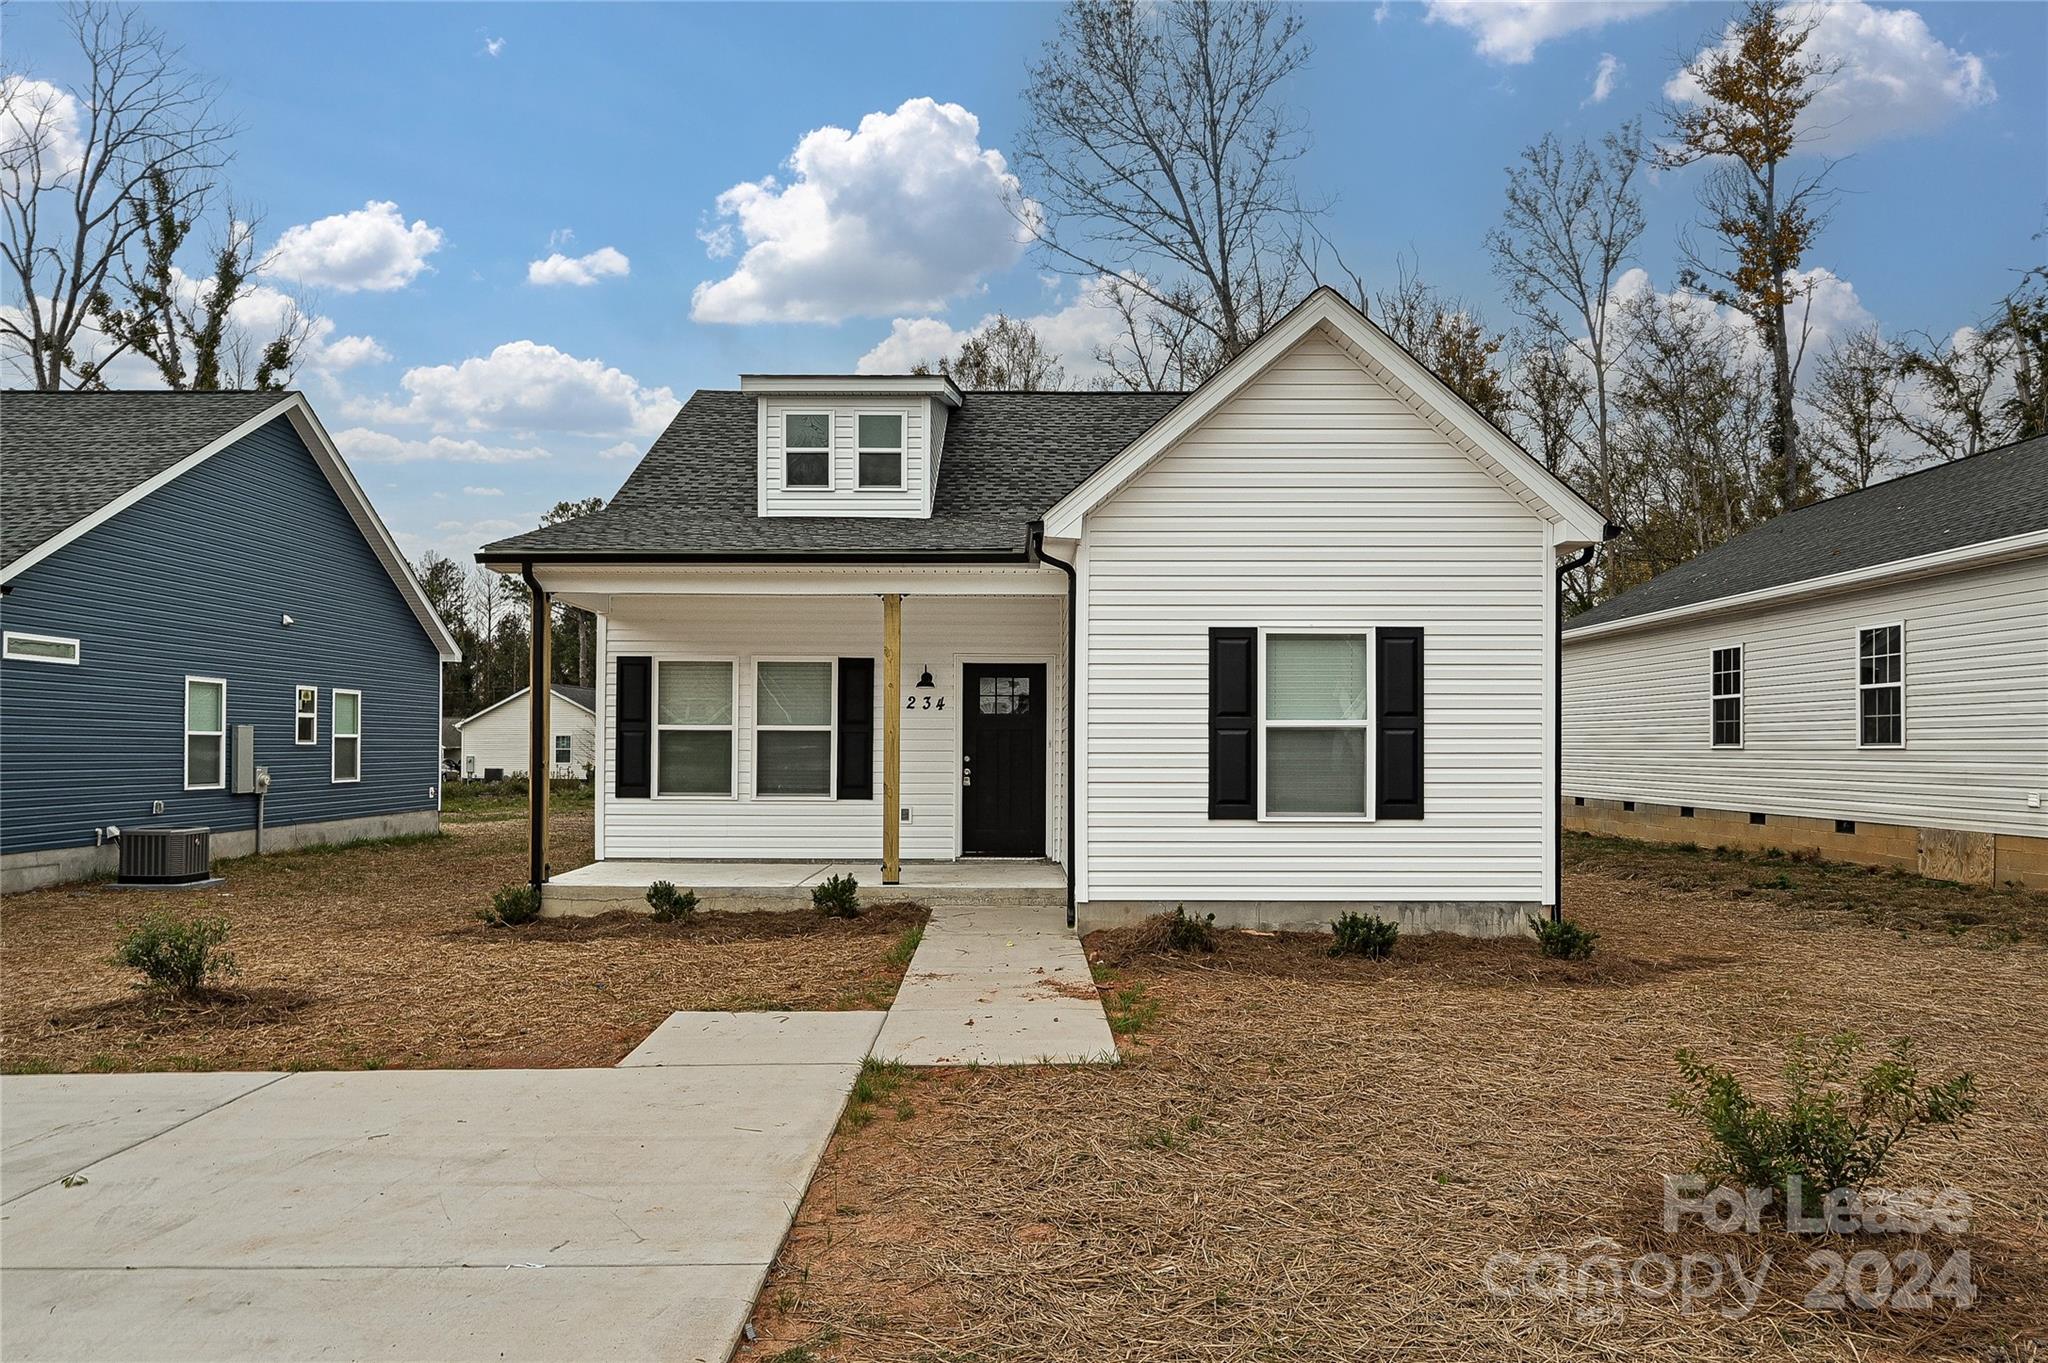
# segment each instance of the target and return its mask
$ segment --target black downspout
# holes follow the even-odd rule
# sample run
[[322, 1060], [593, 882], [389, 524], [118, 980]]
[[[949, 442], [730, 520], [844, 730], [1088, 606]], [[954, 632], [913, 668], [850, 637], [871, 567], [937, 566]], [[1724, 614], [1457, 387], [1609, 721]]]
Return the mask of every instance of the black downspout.
[[1066, 609], [1065, 710], [1065, 754], [1064, 849], [1067, 861], [1066, 924], [1071, 930], [1077, 923], [1075, 876], [1078, 859], [1076, 841], [1076, 718], [1075, 714], [1078, 574], [1073, 565], [1043, 551], [1044, 523], [1034, 521], [1030, 527], [1030, 550], [1032, 558], [1052, 565], [1064, 573], [1067, 579]]
[[549, 874], [545, 858], [545, 825], [551, 770], [541, 759], [549, 757], [546, 728], [550, 708], [542, 692], [550, 686], [551, 678], [543, 675], [540, 665], [550, 641], [538, 632], [549, 627], [548, 615], [543, 612], [544, 593], [534, 573], [531, 559], [520, 563], [520, 576], [529, 590], [533, 633], [530, 639], [532, 654], [529, 667], [529, 853], [530, 884], [537, 898]]
[[[1554, 892], [1550, 915], [1552, 922], [1562, 919], [1564, 810], [1563, 765], [1564, 730], [1563, 638], [1565, 613], [1564, 585], [1566, 575], [1587, 565], [1598, 550], [1599, 545], [1589, 545], [1572, 558], [1558, 565], [1554, 627], [1554, 703], [1555, 725], [1553, 760], [1553, 801], [1557, 831], [1553, 852], [1553, 872]], [[1603, 529], [1603, 543], [1625, 533], [1625, 527], [1607, 521]]]

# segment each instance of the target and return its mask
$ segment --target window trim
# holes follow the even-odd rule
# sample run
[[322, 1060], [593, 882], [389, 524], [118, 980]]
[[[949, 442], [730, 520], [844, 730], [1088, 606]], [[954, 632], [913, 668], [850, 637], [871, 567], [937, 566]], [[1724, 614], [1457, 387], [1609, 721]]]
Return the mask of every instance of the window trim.
[[[739, 665], [741, 658], [736, 655], [708, 655], [675, 654], [651, 656], [651, 686], [649, 723], [651, 751], [649, 765], [650, 799], [701, 802], [734, 802], [740, 799], [739, 780]], [[729, 669], [729, 722], [724, 725], [688, 724], [663, 724], [660, 719], [660, 670], [664, 665], [681, 663], [725, 663]], [[732, 740], [729, 746], [728, 787], [726, 792], [663, 792], [661, 788], [660, 759], [660, 735], [665, 731], [696, 731], [729, 732]]]
[[[1338, 625], [1330, 626], [1258, 626], [1259, 654], [1255, 668], [1259, 741], [1259, 822], [1302, 824], [1371, 824], [1377, 822], [1376, 716], [1377, 712], [1377, 625]], [[1267, 713], [1267, 683], [1271, 637], [1320, 636], [1355, 637], [1364, 640], [1366, 656], [1365, 718], [1359, 721], [1299, 720], [1270, 720]], [[1365, 732], [1364, 812], [1357, 814], [1318, 812], [1275, 812], [1269, 807], [1273, 782], [1270, 778], [1271, 746], [1267, 736], [1271, 728], [1328, 729], [1355, 728]]]
[[[226, 789], [227, 748], [229, 687], [226, 678], [187, 674], [184, 679], [184, 727], [181, 739], [181, 766], [184, 791], [222, 790]], [[196, 731], [191, 726], [191, 686], [195, 683], [219, 685], [221, 698], [219, 731]], [[194, 784], [191, 780], [192, 774], [189, 741], [192, 736], [218, 737], [220, 741], [218, 761], [219, 779], [211, 783]]]
[[[751, 799], [775, 802], [836, 800], [838, 769], [838, 656], [795, 655], [761, 655], [751, 658], [750, 680], [752, 687], [749, 720], [751, 766], [749, 792]], [[828, 667], [827, 712], [827, 725], [767, 725], [762, 723], [759, 698], [761, 665], [779, 663], [825, 663]], [[759, 735], [763, 732], [825, 732], [828, 736], [828, 764], [824, 791], [820, 793], [763, 793], [760, 788], [761, 763]]]
[[[1906, 708], [1907, 662], [1907, 637], [1903, 618], [1855, 626], [1851, 663], [1856, 696], [1853, 718], [1857, 749], [1893, 751], [1907, 747]], [[1896, 743], [1866, 743], [1863, 734], [1863, 698], [1865, 691], [1896, 688], [1899, 696], [1899, 737]], [[1898, 632], [1898, 679], [1894, 682], [1864, 683], [1861, 676], [1862, 644], [1864, 634], [1871, 631], [1896, 628]]]
[[[363, 755], [364, 709], [362, 690], [349, 688], [330, 688], [330, 713], [335, 717], [330, 724], [330, 784], [354, 784], [361, 783], [364, 765]], [[356, 720], [354, 734], [344, 734], [339, 731], [337, 698], [344, 695], [354, 696], [356, 703]], [[352, 739], [356, 746], [355, 776], [350, 777], [338, 776], [338, 762], [339, 742]]]
[[[1747, 736], [1746, 690], [1747, 674], [1747, 660], [1745, 643], [1739, 642], [1709, 645], [1709, 703], [1708, 722], [1710, 750], [1737, 751], [1745, 748]], [[1715, 736], [1716, 716], [1714, 712], [1716, 702], [1731, 699], [1736, 702], [1737, 741], [1733, 743], [1720, 743]], [[1730, 695], [1719, 694], [1714, 688], [1717, 679], [1715, 662], [1717, 654], [1731, 650], [1736, 654], [1736, 690]]]
[[[881, 409], [869, 408], [853, 410], [854, 432], [854, 468], [856, 489], [865, 492], [879, 492], [904, 491], [908, 486], [908, 414], [899, 409]], [[899, 435], [896, 446], [867, 446], [860, 439], [860, 424], [862, 416], [888, 416], [897, 418]], [[898, 479], [892, 483], [869, 483], [862, 478], [861, 459], [862, 455], [895, 453], [898, 463]]]
[[553, 766], [562, 767], [574, 766], [573, 747], [573, 735], [565, 732], [553, 735]]
[[[836, 488], [836, 460], [834, 456], [836, 413], [831, 409], [809, 409], [787, 408], [778, 413], [782, 425], [780, 461], [782, 490], [797, 493], [833, 493]], [[792, 417], [823, 417], [826, 424], [826, 443], [822, 446], [797, 446], [795, 452], [808, 454], [821, 453], [825, 456], [826, 477], [822, 484], [796, 484], [789, 480], [789, 459], [792, 449], [789, 440], [789, 422]]]
[[[302, 684], [295, 686], [294, 707], [294, 747], [318, 746], [319, 690], [317, 686]], [[299, 721], [309, 718], [313, 721], [312, 736], [305, 738], [299, 737]], [[300, 700], [308, 692], [312, 697], [312, 707], [310, 711], [300, 708]]]
[[[71, 666], [80, 665], [82, 657], [81, 641], [75, 638], [9, 630], [0, 633], [0, 656], [12, 661]], [[72, 653], [68, 658], [33, 654], [17, 654], [12, 650], [16, 640], [31, 643], [67, 645]]]

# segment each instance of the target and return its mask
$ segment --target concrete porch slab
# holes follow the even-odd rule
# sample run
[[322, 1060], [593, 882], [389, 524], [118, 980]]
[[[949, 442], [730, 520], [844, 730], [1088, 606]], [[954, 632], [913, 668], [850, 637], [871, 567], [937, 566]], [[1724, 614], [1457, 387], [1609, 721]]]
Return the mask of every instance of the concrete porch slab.
[[903, 864], [899, 884], [884, 885], [879, 864], [862, 862], [667, 860], [601, 860], [554, 876], [543, 889], [543, 912], [549, 915], [589, 915], [622, 910], [646, 911], [645, 891], [654, 880], [665, 880], [697, 894], [702, 908], [717, 911], [777, 911], [810, 907], [812, 887], [833, 875], [852, 875], [859, 884], [861, 901], [870, 904], [912, 900], [931, 906], [997, 905], [1063, 911], [1066, 882], [1061, 866], [1047, 861], [973, 860]]
[[858, 1065], [868, 1053], [886, 1015], [879, 1011], [786, 1013], [675, 1012], [618, 1064], [625, 1067], [695, 1065]]

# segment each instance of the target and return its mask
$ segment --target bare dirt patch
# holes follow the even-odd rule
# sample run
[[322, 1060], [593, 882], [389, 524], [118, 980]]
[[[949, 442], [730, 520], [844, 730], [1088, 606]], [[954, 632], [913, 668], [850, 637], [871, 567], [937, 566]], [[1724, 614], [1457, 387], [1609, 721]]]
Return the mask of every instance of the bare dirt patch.
[[[451, 827], [444, 837], [338, 850], [313, 850], [223, 863], [224, 884], [200, 891], [142, 893], [91, 884], [13, 896], [0, 903], [0, 1068], [17, 1071], [609, 1065], [676, 1009], [885, 1007], [903, 971], [901, 941], [923, 918], [912, 905], [876, 909], [855, 920], [825, 920], [812, 913], [701, 915], [692, 922], [666, 926], [632, 913], [491, 929], [474, 917], [494, 887], [524, 878], [524, 821], [501, 816]], [[232, 988], [185, 1004], [133, 988], [134, 974], [108, 963], [121, 927], [156, 909], [227, 917], [240, 970]], [[555, 821], [552, 860], [562, 870], [589, 860], [591, 820], [573, 813]]]
[[[912, 1073], [897, 1111], [836, 1137], [756, 1310], [755, 1363], [794, 1348], [828, 1360], [1237, 1360], [1597, 1358], [1635, 1361], [1988, 1358], [2048, 1319], [2048, 1083], [2048, 951], [1992, 937], [1876, 930], [1862, 914], [1665, 885], [1600, 869], [1571, 875], [1573, 913], [1604, 936], [1591, 963], [1543, 962], [1532, 943], [1408, 939], [1387, 963], [1329, 959], [1326, 939], [1221, 934], [1214, 954], [1122, 950], [1114, 934], [1091, 940], [1126, 1060], [1117, 1070], [1045, 1068]], [[1973, 1228], [1959, 1235], [1832, 1241], [1828, 1249], [1968, 1250], [1979, 1298], [1972, 1310], [1834, 1312], [1807, 1307], [1809, 1243], [1780, 1233], [1729, 1246], [1661, 1229], [1661, 1179], [1694, 1163], [1698, 1134], [1668, 1106], [1679, 1047], [1694, 1047], [1770, 1091], [1786, 1037], [1845, 1029], [1918, 1037], [1931, 1072], [1977, 1071], [1983, 1106], [1958, 1137], [1930, 1136], [1899, 1154], [1894, 1182], [1962, 1187], [1976, 1204]], [[1578, 1262], [1591, 1249], [1616, 1254], [1740, 1251], [1749, 1272], [1767, 1252], [1774, 1264], [1757, 1311], [1738, 1321], [1631, 1297], [1618, 1314], [1577, 1315], [1577, 1304], [1491, 1296], [1483, 1274], [1493, 1254], [1561, 1252]], [[1970, 891], [1910, 887], [1930, 899]]]

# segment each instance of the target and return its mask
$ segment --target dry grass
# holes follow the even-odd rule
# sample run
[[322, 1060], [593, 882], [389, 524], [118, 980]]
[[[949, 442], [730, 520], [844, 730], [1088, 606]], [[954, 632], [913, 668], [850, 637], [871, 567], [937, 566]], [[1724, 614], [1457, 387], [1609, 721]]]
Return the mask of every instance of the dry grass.
[[[490, 929], [473, 916], [493, 887], [524, 878], [524, 824], [503, 816], [455, 825], [441, 838], [286, 854], [223, 864], [227, 883], [215, 889], [147, 894], [92, 884], [14, 896], [0, 903], [0, 1068], [16, 1071], [608, 1065], [618, 1060], [674, 1009], [886, 1007], [904, 967], [898, 943], [924, 916], [912, 905], [870, 909], [861, 920], [825, 921], [810, 913], [706, 914], [691, 923], [663, 925], [636, 913]], [[226, 987], [183, 1002], [136, 990], [133, 974], [108, 963], [121, 926], [153, 908], [226, 916], [241, 973]], [[555, 865], [565, 869], [590, 859], [591, 819], [572, 814], [556, 821]]]
[[[755, 1314], [763, 1339], [741, 1356], [879, 1360], [1657, 1360], [2029, 1358], [1993, 1352], [2048, 1322], [2048, 1065], [2047, 952], [1993, 933], [1877, 931], [1883, 905], [1838, 906], [1835, 891], [1732, 894], [1735, 884], [1678, 888], [1600, 858], [1572, 874], [1569, 902], [1604, 937], [1590, 963], [1544, 962], [1530, 943], [1405, 939], [1388, 963], [1329, 959], [1314, 940], [1221, 933], [1216, 953], [1173, 957], [1114, 933], [1091, 937], [1128, 1062], [1115, 1071], [1038, 1068], [923, 1073], [902, 1089], [908, 1117], [845, 1130], [835, 1139]], [[1959, 1184], [1976, 1203], [1970, 1231], [1917, 1242], [1937, 1255], [1967, 1248], [1981, 1297], [1971, 1311], [1829, 1313], [1805, 1308], [1811, 1246], [1780, 1233], [1736, 1245], [1693, 1229], [1670, 1237], [1660, 1227], [1661, 1177], [1691, 1167], [1698, 1137], [1668, 1105], [1680, 1046], [1726, 1061], [1769, 1089], [1787, 1037], [1853, 1028], [1920, 1039], [1931, 1072], [1977, 1071], [1983, 1107], [1957, 1139], [1940, 1133], [1903, 1148], [1893, 1174], [1900, 1185]], [[1766, 1251], [1776, 1260], [1759, 1310], [1742, 1320], [1630, 1298], [1617, 1316], [1487, 1293], [1481, 1271], [1495, 1252], [1558, 1250], [1576, 1259], [1601, 1236], [1625, 1259], [1650, 1251], [1741, 1252], [1749, 1272]], [[1916, 912], [2004, 905], [2004, 895], [1913, 884]], [[1873, 898], [1896, 883], [1870, 877]], [[1917, 1243], [1888, 1236], [1888, 1254]]]

